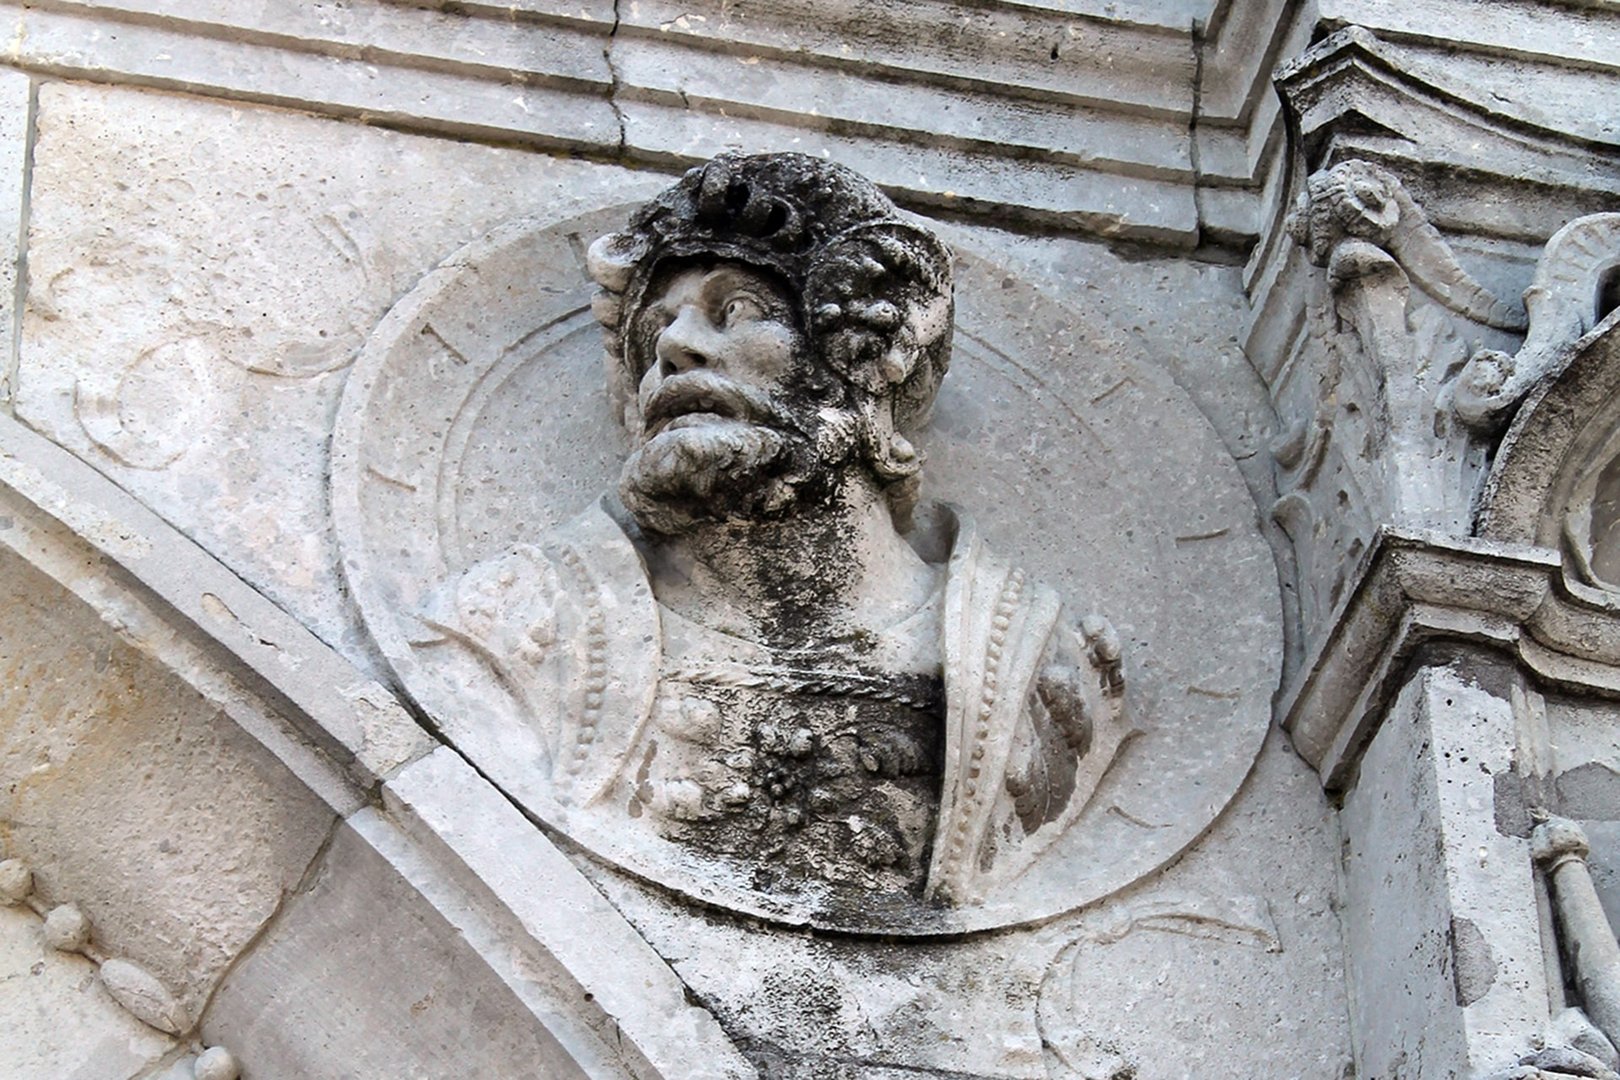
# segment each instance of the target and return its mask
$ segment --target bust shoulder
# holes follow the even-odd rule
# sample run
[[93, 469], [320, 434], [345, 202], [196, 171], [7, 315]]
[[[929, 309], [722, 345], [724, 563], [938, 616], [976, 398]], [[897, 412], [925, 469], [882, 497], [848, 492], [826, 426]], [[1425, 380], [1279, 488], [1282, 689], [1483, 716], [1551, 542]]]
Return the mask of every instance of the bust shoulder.
[[628, 534], [603, 503], [596, 503], [576, 518], [543, 535], [538, 544], [520, 544], [469, 566], [431, 595], [421, 609], [420, 620], [440, 641], [471, 653], [494, 673], [504, 694], [495, 707], [540, 735], [560, 802], [589, 802], [607, 787], [650, 710], [657, 677], [660, 632], [659, 618], [641, 558]]

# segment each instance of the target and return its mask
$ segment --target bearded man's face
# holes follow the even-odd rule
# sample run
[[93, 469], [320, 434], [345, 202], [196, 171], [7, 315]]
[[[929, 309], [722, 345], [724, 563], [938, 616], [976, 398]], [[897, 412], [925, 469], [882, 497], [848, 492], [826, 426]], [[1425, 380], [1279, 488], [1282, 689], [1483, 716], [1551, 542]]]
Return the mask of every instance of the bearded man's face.
[[624, 505], [645, 529], [670, 535], [698, 522], [771, 520], [835, 495], [854, 456], [856, 423], [846, 384], [814, 362], [788, 292], [770, 276], [737, 263], [676, 268], [654, 283], [650, 300], [637, 315], [643, 340], [653, 341], [651, 361], [638, 389], [642, 429], [621, 477], [620, 494]]

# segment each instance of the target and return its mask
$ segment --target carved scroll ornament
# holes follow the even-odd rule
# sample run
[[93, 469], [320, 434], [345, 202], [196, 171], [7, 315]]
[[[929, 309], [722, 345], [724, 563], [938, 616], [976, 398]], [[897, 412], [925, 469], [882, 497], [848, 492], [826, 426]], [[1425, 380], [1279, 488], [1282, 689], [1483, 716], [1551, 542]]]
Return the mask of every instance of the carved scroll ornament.
[[1335, 291], [1357, 280], [1397, 266], [1423, 293], [1450, 310], [1480, 324], [1506, 330], [1522, 330], [1525, 320], [1464, 270], [1444, 240], [1394, 174], [1380, 166], [1357, 158], [1311, 175], [1288, 226], [1295, 240], [1305, 247], [1313, 264], [1326, 268]]
[[1496, 350], [1482, 350], [1471, 358], [1461, 377], [1455, 396], [1456, 411], [1466, 423], [1486, 431], [1501, 428], [1531, 390], [1557, 371], [1564, 351], [1620, 303], [1620, 213], [1602, 213], [1579, 218], [1560, 229], [1548, 242], [1524, 299], [1529, 318], [1529, 331], [1521, 350], [1511, 356]]

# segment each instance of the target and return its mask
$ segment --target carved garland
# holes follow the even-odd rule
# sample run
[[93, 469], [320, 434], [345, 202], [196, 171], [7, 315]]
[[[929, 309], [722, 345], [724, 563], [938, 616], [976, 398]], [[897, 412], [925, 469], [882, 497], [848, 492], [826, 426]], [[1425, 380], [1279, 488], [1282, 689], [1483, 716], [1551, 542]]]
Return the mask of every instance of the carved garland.
[[[91, 921], [76, 903], [49, 905], [34, 891], [34, 878], [29, 866], [16, 858], [0, 861], [0, 905], [26, 907], [44, 920], [43, 935], [47, 945], [60, 952], [81, 954], [99, 969], [100, 979], [112, 999], [142, 1023], [171, 1036], [183, 1037], [197, 1026], [183, 1005], [161, 981], [144, 968], [128, 960], [112, 956], [93, 944]], [[197, 1045], [198, 1056], [191, 1066], [195, 1080], [238, 1080], [241, 1068], [227, 1049], [218, 1045], [207, 1049]]]

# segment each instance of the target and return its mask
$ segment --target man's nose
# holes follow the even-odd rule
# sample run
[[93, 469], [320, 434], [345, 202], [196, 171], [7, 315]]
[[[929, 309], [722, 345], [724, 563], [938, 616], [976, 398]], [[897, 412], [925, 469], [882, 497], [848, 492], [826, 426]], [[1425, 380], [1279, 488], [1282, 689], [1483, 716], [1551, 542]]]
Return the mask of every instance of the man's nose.
[[702, 323], [702, 317], [695, 307], [687, 306], [682, 308], [675, 319], [659, 333], [655, 350], [660, 369], [667, 376], [711, 365], [711, 356], [707, 344], [708, 333]]

